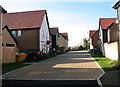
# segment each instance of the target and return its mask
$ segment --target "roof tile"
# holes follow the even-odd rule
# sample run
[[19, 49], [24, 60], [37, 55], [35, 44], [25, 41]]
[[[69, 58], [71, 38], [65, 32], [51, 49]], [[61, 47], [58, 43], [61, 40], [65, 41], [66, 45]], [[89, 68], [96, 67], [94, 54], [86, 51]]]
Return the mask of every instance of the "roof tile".
[[68, 34], [66, 33], [60, 33], [67, 41], [68, 39]]
[[97, 31], [98, 30], [90, 30], [89, 33], [89, 37], [92, 38]]
[[35, 11], [28, 11], [22, 12], [8, 13], [3, 15], [3, 24], [8, 25], [9, 29], [18, 29], [33, 28], [40, 28], [45, 14], [46, 10], [37, 10]]
[[56, 35], [58, 32], [58, 27], [52, 27], [51, 29], [50, 27], [50, 32], [52, 35]]
[[118, 18], [100, 18], [100, 25], [103, 30], [107, 30], [107, 28]]

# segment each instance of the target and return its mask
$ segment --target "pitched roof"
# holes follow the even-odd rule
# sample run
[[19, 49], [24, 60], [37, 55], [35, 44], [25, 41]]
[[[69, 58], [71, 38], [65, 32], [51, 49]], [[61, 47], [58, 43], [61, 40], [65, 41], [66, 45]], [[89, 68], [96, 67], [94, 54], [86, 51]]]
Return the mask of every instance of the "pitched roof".
[[66, 33], [59, 33], [66, 39], [64, 40], [68, 40], [68, 34]]
[[8, 12], [0, 5], [0, 13], [4, 13], [4, 14]]
[[10, 31], [7, 25], [6, 25], [2, 27], [2, 31], [3, 30], [6, 28], [10, 35], [18, 46], [18, 42], [17, 41]]
[[118, 18], [100, 18], [99, 20], [101, 28], [101, 29], [106, 30], [107, 30], [107, 28]]
[[90, 30], [89, 33], [89, 37], [92, 38], [98, 30]]
[[112, 7], [115, 9], [117, 9], [120, 5], [120, 0]]
[[8, 13], [3, 15], [3, 24], [8, 25], [9, 29], [19, 29], [34, 28], [40, 28], [45, 14], [46, 14], [46, 10], [38, 10], [34, 11], [28, 11], [22, 12]]
[[58, 32], [59, 34], [58, 27], [52, 27], [51, 29], [50, 27], [50, 32], [52, 35], [56, 35]]

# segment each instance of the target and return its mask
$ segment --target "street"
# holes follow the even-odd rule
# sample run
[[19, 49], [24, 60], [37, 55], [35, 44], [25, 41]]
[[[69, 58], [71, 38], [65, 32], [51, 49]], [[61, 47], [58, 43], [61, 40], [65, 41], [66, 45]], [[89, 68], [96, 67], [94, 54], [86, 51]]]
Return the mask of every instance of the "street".
[[98, 84], [97, 80], [103, 73], [103, 72], [100, 67], [96, 64], [95, 60], [90, 56], [88, 52], [84, 51], [75, 51], [73, 52], [69, 52], [65, 54], [59, 55], [55, 57], [48, 59], [47, 60], [32, 64], [32, 65], [16, 70], [9, 73], [4, 74], [3, 77], [3, 86], [6, 85], [22, 85], [22, 86], [26, 85], [49, 86], [58, 86], [70, 85], [72, 86], [77, 85], [75, 86], [83, 85], [85, 87], [89, 86], [87, 85], [94, 86], [92, 85], [98, 86]]

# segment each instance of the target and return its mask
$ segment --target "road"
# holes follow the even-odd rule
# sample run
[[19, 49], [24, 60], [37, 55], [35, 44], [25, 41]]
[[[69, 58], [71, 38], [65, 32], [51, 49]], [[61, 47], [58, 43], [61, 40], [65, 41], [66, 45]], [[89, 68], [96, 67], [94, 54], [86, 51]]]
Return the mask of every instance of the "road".
[[52, 86], [61, 86], [81, 86], [85, 87], [92, 86], [98, 86], [98, 84], [97, 79], [104, 73], [95, 61], [89, 54], [88, 52], [84, 51], [75, 51], [73, 52], [69, 52], [65, 54], [59, 55], [55, 57], [49, 59], [36, 63], [33, 64], [29, 66], [16, 70], [3, 75], [3, 86], [12, 86], [10, 85], [16, 86], [20, 85], [22, 86], [26, 85], [24, 86], [41, 86], [45, 87]]

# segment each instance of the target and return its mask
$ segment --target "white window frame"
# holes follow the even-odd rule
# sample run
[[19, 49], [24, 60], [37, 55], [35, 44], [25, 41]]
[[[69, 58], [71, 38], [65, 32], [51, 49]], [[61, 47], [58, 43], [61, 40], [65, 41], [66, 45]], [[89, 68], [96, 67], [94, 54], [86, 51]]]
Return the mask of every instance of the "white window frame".
[[20, 30], [18, 30], [18, 37], [22, 36], [22, 31]]

